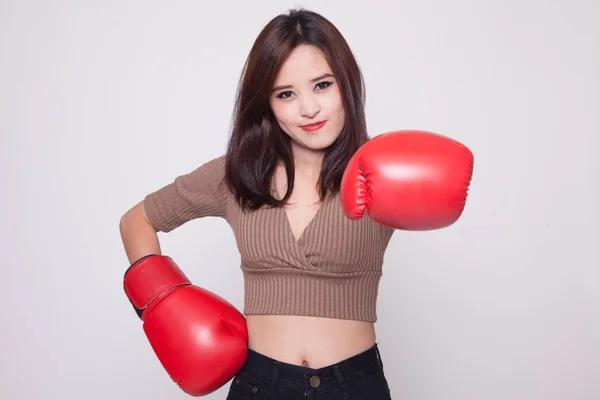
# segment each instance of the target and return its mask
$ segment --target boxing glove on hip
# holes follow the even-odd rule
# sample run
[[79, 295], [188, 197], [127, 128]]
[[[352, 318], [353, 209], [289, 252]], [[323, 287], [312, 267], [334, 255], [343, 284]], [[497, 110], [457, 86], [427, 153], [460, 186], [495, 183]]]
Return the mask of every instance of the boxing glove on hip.
[[206, 395], [218, 389], [236, 375], [246, 361], [248, 336], [245, 318], [240, 312], [224, 299], [206, 290], [193, 285], [171, 258], [159, 255], [149, 255], [135, 262], [126, 272], [124, 278], [124, 289], [126, 294], [139, 316], [144, 321], [143, 329], [151, 346], [162, 365], [175, 383], [185, 392], [193, 396], [201, 396]]
[[472, 152], [464, 145], [450, 138], [432, 132], [407, 130], [391, 132], [376, 136], [363, 145], [354, 155], [346, 168], [342, 179], [340, 196], [343, 210], [347, 217], [354, 220], [362, 218], [365, 212], [376, 222], [396, 229], [420, 231], [444, 228], [456, 222], [463, 212], [472, 175], [474, 160]]

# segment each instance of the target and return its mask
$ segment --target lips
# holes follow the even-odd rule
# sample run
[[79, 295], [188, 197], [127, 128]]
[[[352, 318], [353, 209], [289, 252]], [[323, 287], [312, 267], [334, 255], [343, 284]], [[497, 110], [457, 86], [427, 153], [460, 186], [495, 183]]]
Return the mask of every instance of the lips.
[[300, 127], [304, 130], [309, 132], [313, 132], [318, 130], [322, 128], [326, 123], [328, 121], [320, 121], [315, 123], [302, 126]]

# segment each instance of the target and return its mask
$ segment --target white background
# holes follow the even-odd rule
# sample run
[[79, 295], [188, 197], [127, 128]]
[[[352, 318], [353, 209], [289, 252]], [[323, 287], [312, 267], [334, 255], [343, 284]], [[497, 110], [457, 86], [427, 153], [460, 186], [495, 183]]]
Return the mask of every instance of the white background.
[[[600, 5], [596, 0], [421, 1], [315, 2], [259, 1], [0, 1], [0, 141], [1, 180], [0, 398], [8, 400], [59, 399], [188, 399], [169, 379], [147, 344], [140, 322], [123, 293], [122, 276], [128, 265], [117, 228], [121, 215], [145, 195], [224, 152], [238, 76], [256, 35], [273, 16], [299, 4], [324, 14], [343, 32], [366, 75], [368, 126], [371, 135], [399, 129], [424, 129], [448, 135], [470, 146], [476, 162], [467, 208], [461, 220], [450, 228], [433, 232], [396, 232], [386, 256], [378, 306], [378, 338], [394, 399], [427, 400], [588, 400], [600, 398], [600, 259], [599, 255], [600, 191]], [[223, 220], [209, 218], [192, 222], [160, 238], [165, 253], [173, 257], [195, 283], [220, 294], [241, 309], [243, 296], [239, 258], [231, 230]], [[224, 399], [226, 387], [207, 398]]]

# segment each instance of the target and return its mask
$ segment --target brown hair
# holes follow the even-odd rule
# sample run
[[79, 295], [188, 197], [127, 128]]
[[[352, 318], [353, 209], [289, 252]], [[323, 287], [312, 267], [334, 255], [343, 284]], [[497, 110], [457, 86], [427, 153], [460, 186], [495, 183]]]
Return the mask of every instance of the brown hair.
[[[226, 155], [226, 179], [230, 189], [234, 192], [242, 207], [256, 209], [263, 205], [282, 206], [291, 194], [294, 181], [294, 164], [289, 137], [282, 131], [270, 108], [269, 97], [278, 70], [295, 47], [303, 44], [314, 45], [323, 52], [339, 85], [346, 117], [343, 130], [334, 143], [326, 149], [319, 180], [321, 199], [329, 192], [338, 192], [344, 170], [352, 155], [368, 140], [364, 108], [365, 96], [363, 76], [349, 46], [343, 36], [331, 22], [317, 13], [300, 8], [277, 16], [268, 23], [259, 34], [247, 58], [238, 86], [232, 121], [232, 131], [228, 143]], [[271, 182], [276, 165], [280, 160], [284, 163], [288, 179], [287, 193], [280, 201], [272, 195]]]

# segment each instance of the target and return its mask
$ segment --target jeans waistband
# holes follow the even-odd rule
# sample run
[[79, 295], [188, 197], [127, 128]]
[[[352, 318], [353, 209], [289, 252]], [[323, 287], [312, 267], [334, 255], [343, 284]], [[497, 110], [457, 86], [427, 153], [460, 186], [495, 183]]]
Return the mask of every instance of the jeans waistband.
[[377, 344], [374, 344], [371, 348], [334, 364], [317, 369], [290, 364], [276, 360], [260, 353], [249, 349], [247, 361], [241, 372], [253, 376], [273, 388], [284, 386], [289, 389], [309, 392], [314, 394], [330, 390], [335, 387], [343, 388], [351, 381], [362, 379], [370, 375], [383, 372], [383, 364]]

